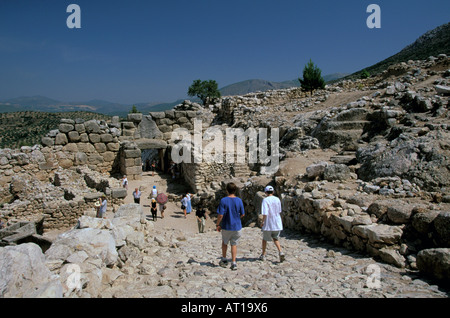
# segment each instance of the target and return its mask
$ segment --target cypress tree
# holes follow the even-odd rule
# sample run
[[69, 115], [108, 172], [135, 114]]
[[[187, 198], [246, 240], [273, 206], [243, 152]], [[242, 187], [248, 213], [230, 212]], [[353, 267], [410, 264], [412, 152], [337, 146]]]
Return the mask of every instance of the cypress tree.
[[303, 70], [303, 79], [299, 78], [300, 83], [303, 90], [306, 91], [310, 91], [310, 92], [312, 96], [312, 92], [316, 89], [321, 89], [325, 88], [325, 82], [322, 76], [321, 75], [321, 70], [315, 65], [314, 64], [311, 59], [310, 60]]

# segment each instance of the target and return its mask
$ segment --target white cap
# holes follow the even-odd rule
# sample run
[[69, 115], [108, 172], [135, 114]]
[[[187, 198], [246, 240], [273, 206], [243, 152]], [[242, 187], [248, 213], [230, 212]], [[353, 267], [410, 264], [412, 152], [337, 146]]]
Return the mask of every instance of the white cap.
[[273, 187], [269, 185], [270, 186], [266, 186], [265, 191], [266, 192], [270, 192], [274, 191], [274, 188]]

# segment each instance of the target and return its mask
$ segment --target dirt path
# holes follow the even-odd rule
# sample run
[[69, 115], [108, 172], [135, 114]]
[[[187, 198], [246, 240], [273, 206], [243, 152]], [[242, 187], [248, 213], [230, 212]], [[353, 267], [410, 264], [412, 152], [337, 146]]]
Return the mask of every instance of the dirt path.
[[[192, 211], [185, 220], [180, 202], [181, 197], [188, 189], [186, 185], [178, 180], [172, 180], [169, 175], [166, 175], [162, 173], [156, 173], [153, 177], [151, 172], [143, 172], [142, 179], [140, 180], [129, 180], [128, 194], [124, 201], [125, 204], [134, 202], [132, 193], [135, 188], [139, 188], [142, 193], [140, 203], [144, 210], [147, 216], [147, 220], [152, 221], [151, 211], [150, 213], [151, 198], [149, 198], [153, 186], [156, 186], [157, 190], [166, 194], [175, 194], [180, 198], [171, 203], [170, 201], [166, 204], [167, 208], [162, 219], [158, 206], [158, 211], [156, 220], [154, 223], [156, 229], [178, 229], [183, 231], [186, 233], [197, 233], [198, 229], [197, 220], [195, 216], [195, 207]], [[208, 217], [204, 231], [215, 230], [214, 222]]]

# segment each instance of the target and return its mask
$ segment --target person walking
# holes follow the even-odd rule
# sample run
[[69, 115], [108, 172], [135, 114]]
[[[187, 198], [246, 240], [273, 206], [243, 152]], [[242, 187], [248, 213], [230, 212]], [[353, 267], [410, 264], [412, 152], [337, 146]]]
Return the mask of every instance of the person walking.
[[164, 204], [160, 204], [159, 207], [160, 207], [161, 219], [164, 219], [164, 213], [166, 209], [166, 205]]
[[128, 180], [126, 175], [124, 175], [122, 179], [122, 184], [123, 188], [127, 189], [128, 191]]
[[157, 204], [156, 199], [152, 199], [151, 204], [151, 212], [153, 220], [154, 221], [158, 220], [157, 219]]
[[221, 199], [217, 212], [218, 216], [216, 223], [216, 229], [218, 232], [222, 232], [222, 257], [219, 263], [220, 266], [225, 267], [228, 265], [227, 255], [228, 243], [230, 243], [231, 247], [232, 264], [230, 268], [233, 270], [237, 270], [236, 255], [237, 257], [237, 245], [241, 235], [242, 224], [241, 221], [245, 214], [243, 203], [241, 199], [235, 195], [238, 187], [233, 183], [228, 183], [226, 187], [227, 196]]
[[107, 204], [106, 196], [104, 195], [103, 194], [96, 205], [98, 208], [96, 217], [99, 218], [106, 218], [106, 214]]
[[182, 208], [184, 215], [185, 220], [186, 218], [188, 213], [189, 215], [192, 210], [191, 201], [191, 196], [189, 193], [185, 193], [187, 194], [181, 199], [181, 210]]
[[283, 229], [282, 220], [280, 215], [282, 211], [281, 206], [281, 202], [279, 198], [273, 195], [274, 191], [273, 187], [269, 185], [265, 189], [266, 198], [264, 198], [262, 202], [261, 213], [263, 217], [262, 222], [262, 231], [263, 235], [262, 244], [262, 251], [261, 255], [259, 259], [263, 261], [266, 259], [266, 250], [268, 241], [273, 240], [274, 243], [279, 253], [280, 262], [283, 262], [285, 259], [285, 255], [282, 250], [279, 240], [280, 233]]
[[204, 200], [205, 199], [201, 199], [198, 205], [197, 204], [196, 215], [198, 225], [199, 233], [204, 233], [207, 216]]
[[151, 166], [152, 176], [154, 176], [156, 169], [156, 160], [153, 160]]
[[140, 192], [138, 188], [135, 188], [135, 191], [133, 193], [134, 203], [140, 204], [141, 190]]
[[156, 198], [158, 194], [158, 190], [157, 192], [156, 186], [153, 186], [151, 194], [151, 198], [153, 199], [157, 199]]

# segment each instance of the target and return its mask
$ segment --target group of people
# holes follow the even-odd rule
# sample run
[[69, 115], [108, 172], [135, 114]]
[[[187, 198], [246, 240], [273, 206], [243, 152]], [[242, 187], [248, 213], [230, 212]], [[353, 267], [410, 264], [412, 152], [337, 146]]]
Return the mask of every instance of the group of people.
[[[218, 216], [216, 223], [216, 230], [222, 233], [222, 257], [219, 263], [220, 266], [225, 267], [228, 265], [227, 252], [229, 243], [231, 247], [231, 257], [232, 263], [230, 269], [237, 270], [236, 255], [237, 257], [237, 246], [241, 236], [242, 225], [241, 220], [245, 215], [243, 203], [241, 199], [236, 196], [237, 186], [233, 183], [228, 183], [226, 187], [227, 196], [221, 199], [217, 212]], [[274, 188], [269, 185], [265, 189], [266, 198], [262, 201], [261, 213], [263, 217], [262, 222], [262, 251], [259, 259], [263, 262], [266, 258], [267, 242], [272, 240], [274, 243], [279, 253], [279, 259], [281, 263], [285, 260], [285, 255], [282, 250], [279, 240], [280, 233], [283, 229], [282, 221], [280, 215], [282, 211], [281, 206], [281, 202], [278, 197], [274, 196]]]
[[[217, 210], [218, 217], [216, 223], [216, 231], [221, 232], [222, 238], [222, 255], [219, 265], [225, 267], [228, 265], [227, 252], [229, 244], [231, 247], [231, 269], [236, 271], [237, 267], [236, 259], [237, 253], [237, 246], [241, 236], [242, 225], [241, 220], [245, 215], [244, 206], [242, 200], [236, 196], [237, 186], [233, 183], [228, 183], [226, 187], [227, 196], [221, 199], [220, 203]], [[274, 188], [269, 185], [265, 189], [266, 198], [263, 199], [261, 208], [262, 220], [262, 250], [259, 259], [263, 262], [266, 258], [267, 242], [273, 241], [278, 251], [280, 263], [286, 259], [279, 241], [280, 233], [283, 229], [282, 219], [280, 215], [282, 211], [280, 199], [274, 195]], [[204, 199], [201, 199], [196, 208], [196, 215], [199, 232], [204, 234], [207, 215]], [[192, 211], [191, 199], [193, 195], [188, 192], [181, 198], [181, 206], [185, 219]], [[154, 222], [156, 221], [157, 211], [157, 202], [156, 200], [158, 193], [156, 186], [153, 186], [150, 196], [152, 200], [151, 205], [151, 211]], [[99, 200], [98, 207], [98, 217], [103, 217], [106, 212], [106, 197], [104, 196]], [[140, 203], [141, 192], [137, 187], [133, 193], [134, 203]], [[161, 217], [164, 218], [165, 204], [160, 204]], [[128, 182], [125, 175], [122, 182], [123, 187], [128, 188]], [[172, 172], [175, 171], [175, 166], [172, 166]]]
[[[205, 204], [205, 200], [202, 198], [196, 207], [196, 216], [198, 225], [199, 233], [204, 233], [205, 231], [206, 219], [208, 218]], [[191, 199], [193, 195], [188, 192], [187, 192], [185, 196], [182, 197], [181, 202], [181, 210], [182, 208], [184, 214], [184, 218], [186, 219], [188, 214], [192, 213], [192, 208]]]

